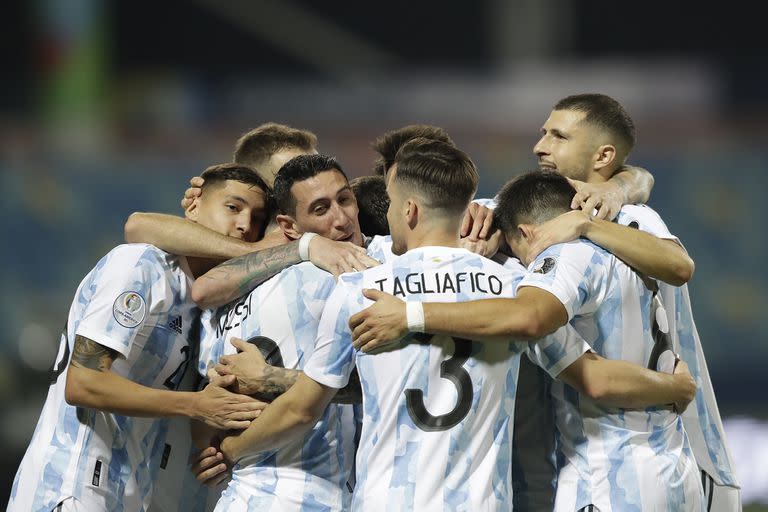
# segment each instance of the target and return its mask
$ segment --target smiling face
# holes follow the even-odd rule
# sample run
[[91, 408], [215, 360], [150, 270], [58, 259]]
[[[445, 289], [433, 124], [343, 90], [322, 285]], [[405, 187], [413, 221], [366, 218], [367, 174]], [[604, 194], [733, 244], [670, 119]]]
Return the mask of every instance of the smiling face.
[[363, 242], [358, 220], [358, 209], [354, 194], [345, 176], [336, 169], [320, 172], [306, 180], [294, 182], [290, 190], [295, 202], [295, 210], [293, 215], [282, 215], [277, 218], [287, 235], [293, 239], [306, 232], [313, 232], [333, 240], [348, 241], [361, 246]]
[[555, 170], [566, 177], [587, 182], [600, 155], [599, 150], [604, 138], [600, 131], [590, 124], [582, 122], [587, 114], [573, 110], [553, 110], [541, 129], [541, 137], [532, 150], [538, 158], [539, 167]]
[[266, 221], [267, 209], [267, 201], [265, 192], [257, 186], [234, 180], [226, 180], [206, 186], [205, 191], [198, 199], [194, 207], [190, 207], [186, 213], [188, 218], [219, 233], [249, 242], [253, 242], [257, 240]]

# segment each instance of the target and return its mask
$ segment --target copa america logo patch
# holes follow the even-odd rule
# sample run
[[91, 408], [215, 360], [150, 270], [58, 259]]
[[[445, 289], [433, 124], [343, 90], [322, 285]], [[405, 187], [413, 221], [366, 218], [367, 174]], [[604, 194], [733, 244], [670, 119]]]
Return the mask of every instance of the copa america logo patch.
[[556, 259], [553, 257], [546, 257], [540, 262], [535, 266], [532, 272], [542, 274], [546, 274], [554, 268], [556, 264]]
[[144, 298], [139, 294], [132, 291], [121, 293], [113, 304], [113, 314], [116, 321], [121, 325], [128, 328], [132, 328], [142, 323], [146, 313], [146, 304]]

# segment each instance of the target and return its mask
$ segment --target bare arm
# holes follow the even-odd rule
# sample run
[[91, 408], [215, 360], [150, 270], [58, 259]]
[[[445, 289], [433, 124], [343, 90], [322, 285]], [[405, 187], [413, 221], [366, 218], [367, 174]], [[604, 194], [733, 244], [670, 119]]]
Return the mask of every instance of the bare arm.
[[560, 379], [591, 398], [609, 406], [628, 408], [639, 408], [675, 404], [677, 412], [682, 412], [695, 395], [696, 385], [684, 362], [679, 362], [674, 374], [661, 373], [622, 360], [608, 360], [592, 352], [588, 352], [558, 375]]
[[571, 211], [532, 228], [533, 238], [530, 249], [534, 257], [551, 245], [574, 240], [580, 237], [585, 237], [609, 251], [635, 269], [644, 274], [676, 286], [684, 284], [693, 276], [694, 263], [682, 246], [673, 240], [662, 239], [643, 231], [612, 222], [595, 218], [581, 211]]
[[624, 204], [646, 203], [650, 197], [651, 191], [654, 185], [655, 180], [652, 174], [645, 169], [637, 166], [624, 165], [609, 179], [609, 183], [617, 185], [624, 195]]
[[150, 417], [185, 416], [198, 419], [218, 428], [245, 428], [264, 406], [251, 398], [231, 393], [220, 388], [209, 387], [199, 392], [183, 392], [151, 388], [136, 383], [112, 372], [110, 367], [119, 353], [83, 336], [77, 336], [67, 374], [64, 399], [71, 405], [96, 409], [129, 416]]
[[195, 257], [225, 260], [252, 252], [265, 249], [283, 244], [287, 240], [282, 236], [267, 236], [259, 242], [250, 243], [218, 233], [206, 227], [182, 217], [157, 213], [136, 212], [130, 215], [124, 227], [126, 241], [130, 243], [147, 243], [173, 254]]
[[[514, 299], [488, 299], [458, 303], [424, 303], [425, 332], [475, 339], [479, 338], [512, 337], [519, 339], [538, 339], [556, 330], [568, 321], [567, 311], [561, 302], [551, 293], [535, 287], [522, 287]], [[364, 295], [377, 303], [350, 317], [354, 346], [368, 352], [401, 338], [408, 333], [405, 302], [379, 290], [365, 290]]]
[[320, 384], [302, 374], [292, 388], [267, 407], [258, 419], [254, 420], [249, 427], [238, 435], [225, 437], [221, 444], [221, 450], [229, 462], [239, 461], [242, 457], [264, 451], [282, 447], [307, 432], [316, 423], [337, 390]]

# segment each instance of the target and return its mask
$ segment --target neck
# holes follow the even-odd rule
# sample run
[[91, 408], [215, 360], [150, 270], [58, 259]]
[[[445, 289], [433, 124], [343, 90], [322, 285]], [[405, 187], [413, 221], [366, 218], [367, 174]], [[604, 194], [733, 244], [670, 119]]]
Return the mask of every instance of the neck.
[[415, 248], [430, 246], [453, 247], [459, 247], [459, 228], [456, 226], [443, 226], [431, 225], [429, 226], [424, 226], [411, 232], [406, 242], [407, 250], [417, 249]]
[[210, 270], [223, 261], [223, 260], [212, 259], [193, 257], [187, 257], [187, 261], [190, 269], [194, 278], [196, 279]]

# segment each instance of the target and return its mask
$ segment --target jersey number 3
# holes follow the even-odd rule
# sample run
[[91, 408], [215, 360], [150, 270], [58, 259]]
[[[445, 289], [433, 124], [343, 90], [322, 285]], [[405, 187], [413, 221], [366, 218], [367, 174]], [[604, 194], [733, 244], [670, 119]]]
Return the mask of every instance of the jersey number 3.
[[469, 373], [462, 367], [471, 354], [471, 341], [459, 338], [454, 338], [455, 347], [453, 356], [441, 363], [440, 372], [440, 377], [450, 380], [457, 389], [458, 399], [456, 404], [452, 410], [444, 414], [437, 416], [432, 415], [426, 408], [422, 389], [406, 389], [404, 393], [406, 398], [406, 404], [409, 415], [417, 427], [425, 431], [442, 431], [450, 429], [462, 421], [470, 410], [473, 396], [472, 382]]

